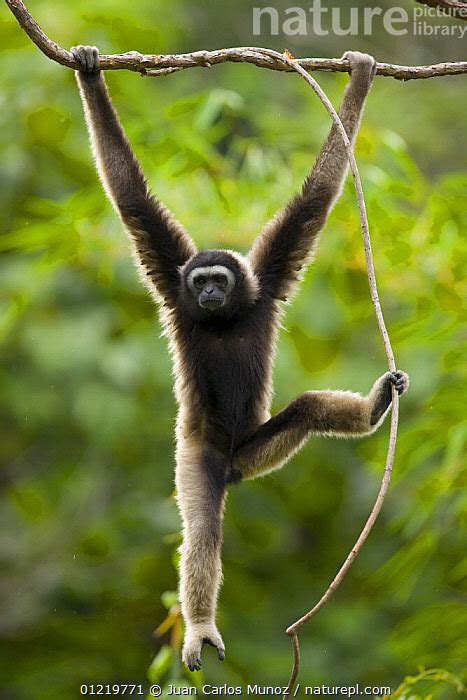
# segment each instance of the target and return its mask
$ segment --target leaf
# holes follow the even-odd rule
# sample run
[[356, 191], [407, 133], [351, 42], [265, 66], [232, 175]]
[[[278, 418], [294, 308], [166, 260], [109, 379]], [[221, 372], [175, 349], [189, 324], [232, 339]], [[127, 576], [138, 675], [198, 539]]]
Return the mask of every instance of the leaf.
[[170, 668], [173, 658], [173, 649], [168, 645], [163, 645], [151, 663], [147, 671], [147, 676], [150, 683], [159, 683]]

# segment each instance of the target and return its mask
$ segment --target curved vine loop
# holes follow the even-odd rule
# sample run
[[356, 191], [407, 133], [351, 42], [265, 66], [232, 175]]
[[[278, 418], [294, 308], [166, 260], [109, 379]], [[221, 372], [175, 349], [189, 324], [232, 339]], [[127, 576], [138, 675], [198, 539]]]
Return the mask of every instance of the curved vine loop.
[[[274, 57], [277, 61], [282, 60], [288, 67], [293, 69], [302, 76], [318, 96], [339, 130], [345, 146], [356, 191], [364, 246], [366, 265], [371, 297], [378, 325], [384, 346], [390, 371], [395, 371], [396, 367], [392, 348], [384, 320], [378, 294], [365, 201], [360, 175], [351, 144], [340, 118], [324, 91], [313, 77], [288, 53], [283, 54], [267, 49], [256, 49], [266, 55]], [[293, 693], [300, 668], [300, 652], [298, 636], [298, 630], [320, 611], [332, 596], [344, 578], [367, 538], [380, 512], [389, 487], [396, 446], [399, 410], [399, 396], [392, 386], [392, 411], [390, 432], [385, 469], [381, 485], [372, 510], [356, 542], [328, 588], [314, 607], [287, 628], [286, 633], [291, 637], [293, 648], [293, 666], [284, 699]]]

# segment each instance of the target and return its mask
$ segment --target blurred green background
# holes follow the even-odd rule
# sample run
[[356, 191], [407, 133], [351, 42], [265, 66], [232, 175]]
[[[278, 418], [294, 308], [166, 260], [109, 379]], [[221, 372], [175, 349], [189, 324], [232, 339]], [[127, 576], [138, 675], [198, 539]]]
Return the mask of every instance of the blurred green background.
[[[177, 644], [175, 629], [158, 638], [152, 632], [164, 619], [178, 580], [174, 563], [180, 525], [173, 497], [173, 428], [175, 416], [170, 361], [154, 307], [137, 279], [124, 232], [96, 179], [73, 73], [41, 55], [3, 5], [0, 16], [0, 316], [1, 356], [0, 433], [2, 501], [0, 506], [1, 696], [11, 700], [78, 698], [80, 683], [146, 683], [147, 669], [162, 645]], [[411, 373], [411, 392], [402, 400], [399, 441], [391, 491], [375, 529], [333, 601], [301, 632], [302, 684], [398, 685], [406, 675], [437, 666], [462, 677], [467, 653], [465, 505], [465, 350], [462, 345], [467, 182], [465, 124], [467, 76], [404, 83], [377, 77], [356, 148], [367, 199], [380, 294], [399, 366]], [[298, 189], [330, 125], [325, 110], [300, 78], [243, 65], [226, 65], [155, 79], [121, 71], [107, 75], [111, 94], [153, 188], [203, 247], [226, 246], [245, 251], [266, 220]], [[220, 664], [205, 650], [204, 680], [212, 684], [286, 684], [292, 655], [284, 628], [316, 602], [352, 546], [372, 506], [382, 476], [389, 423], [368, 440], [313, 439], [281, 473], [231, 489], [226, 516], [223, 583], [218, 618], [227, 646], [227, 662]], [[416, 64], [461, 59], [466, 39], [389, 36], [379, 24], [371, 36], [278, 36], [252, 36], [252, 1], [214, 2], [142, 0], [62, 3], [31, 0], [29, 8], [46, 33], [65, 48], [76, 43], [96, 43], [104, 54], [132, 50], [167, 53], [240, 45], [285, 46], [297, 56], [340, 56], [348, 48], [370, 51], [381, 61]], [[370, 302], [353, 187], [349, 180], [323, 234], [317, 259], [285, 319], [275, 371], [275, 411], [307, 388], [346, 388], [366, 392], [386, 365]], [[154, 681], [192, 682], [166, 647], [149, 674]], [[406, 697], [458, 698], [454, 684], [419, 684]], [[317, 77], [337, 104], [347, 76], [319, 73]], [[415, 3], [400, 0], [409, 13]]]

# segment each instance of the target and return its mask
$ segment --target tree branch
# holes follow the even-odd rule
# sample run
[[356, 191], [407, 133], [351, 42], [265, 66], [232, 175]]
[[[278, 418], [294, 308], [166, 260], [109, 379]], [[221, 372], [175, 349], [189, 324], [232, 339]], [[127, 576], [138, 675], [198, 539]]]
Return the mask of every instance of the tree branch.
[[[166, 75], [193, 67], [210, 67], [216, 64], [228, 62], [241, 62], [250, 63], [260, 67], [281, 71], [294, 71], [283, 58], [281, 53], [273, 52], [265, 52], [261, 49], [253, 47], [239, 47], [209, 51], [198, 51], [190, 53], [161, 55], [157, 54], [149, 54], [145, 55], [132, 51], [123, 54], [105, 55], [99, 56], [101, 70], [110, 70], [125, 69], [141, 73], [142, 75], [159, 76]], [[52, 60], [75, 70], [79, 68], [71, 53], [64, 49], [48, 38], [30, 14], [22, 0], [4, 0], [24, 30], [41, 51]], [[467, 73], [467, 61], [418, 66], [406, 66], [384, 63], [377, 63], [377, 75], [391, 77], [403, 81]], [[307, 71], [322, 70], [337, 72], [350, 72], [349, 61], [340, 59], [304, 58], [295, 62]]]
[[467, 2], [464, 0], [415, 0], [420, 4], [426, 5], [435, 8], [446, 11], [442, 15], [458, 19], [462, 19], [467, 21]]

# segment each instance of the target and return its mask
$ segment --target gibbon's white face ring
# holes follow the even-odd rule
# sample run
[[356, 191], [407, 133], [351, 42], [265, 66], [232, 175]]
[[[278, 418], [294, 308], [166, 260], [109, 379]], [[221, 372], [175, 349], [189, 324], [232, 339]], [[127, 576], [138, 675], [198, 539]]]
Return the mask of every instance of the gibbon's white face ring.
[[190, 271], [187, 278], [187, 283], [190, 289], [195, 293], [197, 291], [194, 285], [194, 278], [198, 276], [204, 276], [209, 278], [215, 275], [224, 275], [228, 280], [227, 292], [231, 291], [235, 285], [235, 275], [230, 269], [222, 265], [214, 265], [212, 266], [207, 266], [197, 267]]

